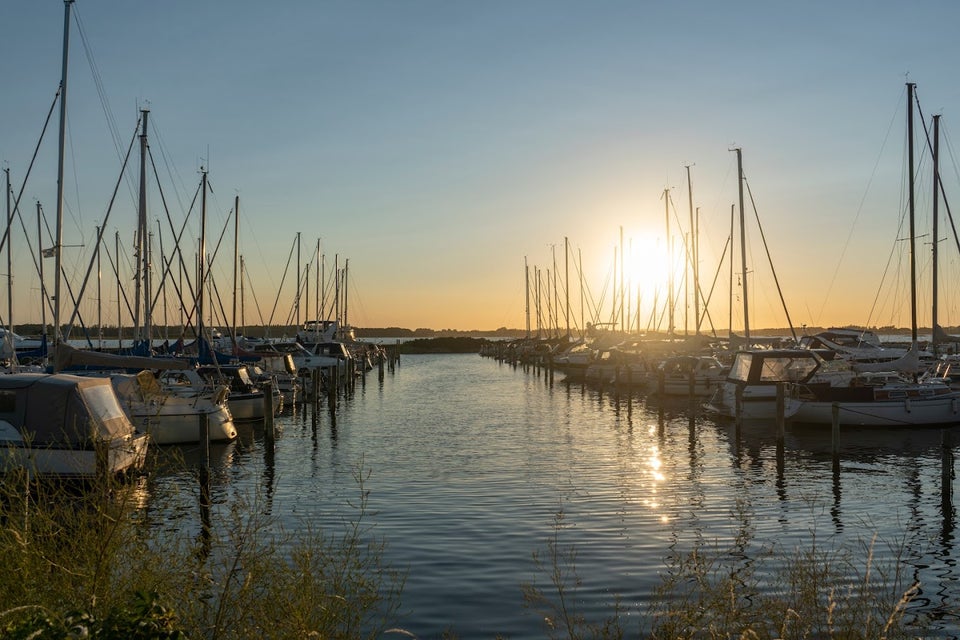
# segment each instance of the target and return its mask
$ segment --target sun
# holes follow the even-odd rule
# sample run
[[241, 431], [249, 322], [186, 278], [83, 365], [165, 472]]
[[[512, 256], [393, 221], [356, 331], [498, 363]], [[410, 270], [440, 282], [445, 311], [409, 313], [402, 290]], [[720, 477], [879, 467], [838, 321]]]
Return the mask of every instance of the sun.
[[623, 273], [623, 286], [634, 292], [646, 296], [656, 296], [665, 292], [669, 284], [669, 275], [671, 271], [671, 257], [667, 249], [665, 239], [648, 232], [642, 232], [632, 236], [624, 250]]

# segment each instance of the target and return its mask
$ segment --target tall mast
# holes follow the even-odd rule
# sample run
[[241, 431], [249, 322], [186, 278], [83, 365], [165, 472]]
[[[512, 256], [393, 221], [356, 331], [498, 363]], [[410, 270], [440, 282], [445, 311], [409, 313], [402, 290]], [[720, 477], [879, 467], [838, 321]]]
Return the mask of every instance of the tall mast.
[[912, 345], [916, 346], [918, 340], [916, 290], [915, 227], [915, 197], [914, 190], [915, 184], [914, 165], [913, 130], [913, 99], [915, 83], [907, 83], [907, 122], [908, 150], [909, 220], [910, 242], [910, 271], [911, 293], [911, 337]]
[[321, 306], [321, 299], [323, 272], [322, 267], [321, 241], [318, 236], [317, 242], [316, 255], [317, 268], [316, 266], [315, 298], [316, 326], [320, 327], [320, 320], [322, 319]]
[[11, 242], [9, 241], [12, 230], [12, 214], [11, 195], [10, 169], [6, 167], [5, 172], [6, 198], [7, 228], [7, 281], [8, 309], [8, 328], [11, 342], [13, 338], [13, 331], [14, 327], [12, 311], [13, 306], [12, 299], [12, 255]]
[[296, 326], [300, 327], [300, 308], [301, 286], [301, 277], [302, 273], [301, 268], [301, 233], [297, 231], [297, 289], [295, 299], [296, 322]]
[[121, 298], [122, 292], [120, 275], [119, 252], [120, 245], [119, 230], [115, 232], [115, 245], [116, 271], [117, 317], [117, 347], [119, 350], [122, 346], [122, 321]]
[[60, 312], [61, 290], [63, 205], [64, 182], [64, 167], [67, 93], [69, 39], [69, 30], [71, 6], [74, 0], [64, 0], [64, 17], [62, 59], [62, 71], [60, 87], [60, 98], [57, 193], [56, 216], [56, 235], [54, 248], [56, 277], [54, 291], [54, 345], [59, 344], [60, 332]]
[[743, 305], [744, 319], [744, 337], [749, 342], [750, 338], [748, 300], [747, 270], [745, 246], [744, 194], [743, 185], [742, 151], [740, 147], [736, 148], [738, 168], [738, 183], [740, 218], [740, 234], [741, 244], [742, 278]]
[[241, 333], [245, 334], [245, 308], [244, 285], [244, 276], [245, 270], [244, 263], [244, 259], [242, 255], [239, 256], [240, 270], [240, 311]]
[[[41, 339], [45, 338], [47, 324], [46, 319], [47, 295], [45, 287], [44, 266], [43, 258], [41, 257], [39, 264], [40, 287], [41, 305]], [[37, 216], [38, 242], [40, 251], [42, 257], [42, 213], [41, 203], [38, 201], [36, 206]]]
[[731, 204], [730, 211], [730, 230], [729, 239], [731, 248], [729, 262], [729, 290], [728, 313], [728, 338], [732, 335], [733, 329], [733, 323], [734, 275], [734, 252], [733, 248], [734, 242], [735, 214], [735, 204]]
[[525, 284], [525, 310], [526, 332], [526, 337], [530, 338], [531, 329], [530, 318], [530, 301], [529, 270], [528, 260], [526, 256], [524, 258]]
[[571, 336], [570, 325], [570, 302], [569, 293], [570, 289], [569, 280], [569, 242], [568, 237], [565, 236], [565, 311], [566, 335], [568, 342]]
[[[151, 306], [149, 251], [147, 238], [148, 234], [146, 197], [147, 134], [147, 130], [149, 110], [142, 109], [142, 127], [140, 137], [140, 163], [138, 221], [136, 242], [137, 264], [137, 277], [135, 283], [135, 310], [134, 325], [136, 333], [143, 332], [138, 337], [149, 341], [151, 332], [150, 327]], [[142, 298], [143, 323], [141, 328], [139, 313]]]
[[933, 332], [932, 339], [932, 349], [935, 356], [937, 355], [938, 329], [938, 244], [939, 240], [938, 223], [938, 202], [940, 177], [939, 172], [939, 127], [940, 115], [936, 113], [933, 117], [933, 134], [934, 138], [933, 157], [933, 197], [932, 204], [933, 226], [932, 257], [932, 325]]
[[237, 347], [237, 291], [238, 286], [239, 230], [239, 196], [235, 194], [234, 219], [235, 217], [234, 233], [233, 286], [232, 307], [232, 342], [235, 350]]
[[197, 326], [198, 336], [204, 338], [203, 327], [204, 291], [205, 283], [205, 267], [206, 213], [207, 187], [207, 170], [201, 166], [201, 174], [202, 178], [201, 183], [202, 192], [201, 197], [201, 225], [199, 251], [199, 262], [197, 296]]
[[692, 264], [693, 282], [694, 309], [695, 313], [695, 334], [699, 336], [700, 330], [699, 294], [698, 289], [698, 259], [697, 236], [696, 232], [697, 226], [694, 215], [694, 209], [692, 199], [691, 165], [686, 165], [686, 169], [688, 185], [688, 192], [691, 240], [690, 245], [690, 252]]
[[101, 258], [101, 240], [100, 227], [96, 226], [96, 236], [98, 240], [96, 249], [97, 265], [97, 314], [98, 336], [98, 348], [102, 350], [103, 346], [102, 305], [102, 281]]
[[668, 272], [668, 332], [670, 336], [673, 336], [675, 330], [674, 303], [674, 278], [673, 249], [670, 234], [669, 205], [669, 189], [665, 189], [663, 193], [663, 197], [665, 205], [665, 221], [666, 237]]
[[343, 273], [343, 321], [340, 327], [341, 339], [345, 334], [345, 329], [349, 326], [348, 311], [348, 280], [349, 258], [346, 258]]

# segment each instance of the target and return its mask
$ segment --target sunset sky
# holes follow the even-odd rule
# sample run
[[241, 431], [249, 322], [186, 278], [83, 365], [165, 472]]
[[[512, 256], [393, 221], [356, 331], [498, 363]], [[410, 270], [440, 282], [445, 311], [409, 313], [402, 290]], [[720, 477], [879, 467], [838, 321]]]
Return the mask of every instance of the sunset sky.
[[[748, 284], [751, 328], [787, 326], [767, 257], [768, 251], [793, 325], [909, 325], [906, 263], [905, 82], [915, 82], [924, 118], [941, 113], [941, 168], [949, 205], [959, 180], [951, 134], [960, 112], [956, 32], [960, 8], [955, 2], [686, 2], [529, 0], [458, 2], [433, 0], [233, 2], [202, 0], [79, 0], [72, 6], [63, 244], [65, 273], [77, 289], [94, 254], [95, 227], [103, 223], [140, 108], [150, 108], [149, 144], [174, 225], [182, 224], [203, 168], [209, 169], [208, 251], [228, 228], [214, 266], [215, 284], [228, 314], [232, 292], [234, 196], [240, 199], [240, 247], [250, 278], [245, 284], [245, 322], [292, 319], [298, 231], [303, 271], [321, 242], [326, 274], [349, 259], [348, 321], [355, 326], [474, 330], [526, 326], [525, 266], [542, 273], [541, 309], [556, 297], [545, 271], [563, 288], [568, 270], [571, 322], [611, 320], [615, 251], [619, 258], [621, 229], [630, 278], [630, 305], [642, 328], [666, 328], [666, 218], [669, 213], [676, 264], [683, 264], [681, 241], [690, 231], [687, 168], [699, 217], [699, 286], [713, 293], [709, 307], [713, 327], [726, 331], [730, 313], [729, 263], [720, 261], [730, 231], [731, 205], [738, 203], [735, 147], [742, 148], [746, 184]], [[0, 156], [18, 194], [60, 79], [64, 5], [60, 0], [7, 0], [0, 21]], [[14, 323], [39, 322], [39, 280], [28, 248], [35, 245], [38, 200], [52, 229], [56, 218], [56, 111], [19, 205], [30, 243], [18, 221], [13, 233]], [[920, 324], [930, 323], [931, 219], [930, 152], [917, 146], [917, 215]], [[125, 288], [133, 292], [131, 265], [136, 213], [137, 151], [105, 228], [110, 253], [119, 231]], [[945, 215], [940, 222], [940, 323], [958, 326], [958, 247]], [[159, 191], [148, 194], [149, 220], [167, 252], [173, 244]], [[116, 324], [116, 280], [103, 256], [103, 323]], [[676, 269], [676, 329], [685, 330], [684, 288], [692, 315], [692, 288]], [[737, 225], [733, 327], [743, 327], [739, 230]], [[201, 221], [197, 212], [188, 220], [184, 253], [194, 255]], [[96, 323], [97, 290], [92, 284], [81, 308], [87, 324]], [[7, 322], [6, 286], [0, 287], [0, 317]], [[52, 289], [53, 260], [45, 261], [47, 286]], [[312, 316], [315, 271], [309, 272]], [[581, 310], [581, 281], [589, 303]]]

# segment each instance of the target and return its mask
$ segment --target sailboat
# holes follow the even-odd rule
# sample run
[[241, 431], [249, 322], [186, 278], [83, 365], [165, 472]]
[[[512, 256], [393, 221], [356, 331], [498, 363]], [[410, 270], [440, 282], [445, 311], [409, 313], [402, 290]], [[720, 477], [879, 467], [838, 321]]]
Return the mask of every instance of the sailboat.
[[910, 351], [896, 366], [892, 363], [855, 364], [852, 368], [853, 374], [843, 383], [813, 382], [798, 387], [801, 404], [794, 417], [794, 422], [816, 424], [833, 424], [835, 411], [841, 425], [872, 426], [925, 426], [955, 424], [960, 422], [960, 392], [954, 390], [941, 378], [919, 378], [918, 337], [916, 303], [916, 273], [913, 135], [914, 83], [907, 83], [907, 114], [909, 182], [911, 320], [912, 336]]

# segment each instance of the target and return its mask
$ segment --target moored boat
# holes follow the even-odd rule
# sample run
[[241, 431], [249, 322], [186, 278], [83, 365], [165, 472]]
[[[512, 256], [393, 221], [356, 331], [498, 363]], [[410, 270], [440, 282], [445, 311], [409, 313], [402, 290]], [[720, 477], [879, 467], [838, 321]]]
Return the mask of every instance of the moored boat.
[[21, 373], [0, 376], [0, 468], [5, 472], [22, 469], [32, 476], [87, 480], [121, 474], [142, 468], [148, 444], [148, 434], [138, 432], [124, 411], [108, 379], [59, 374]]

